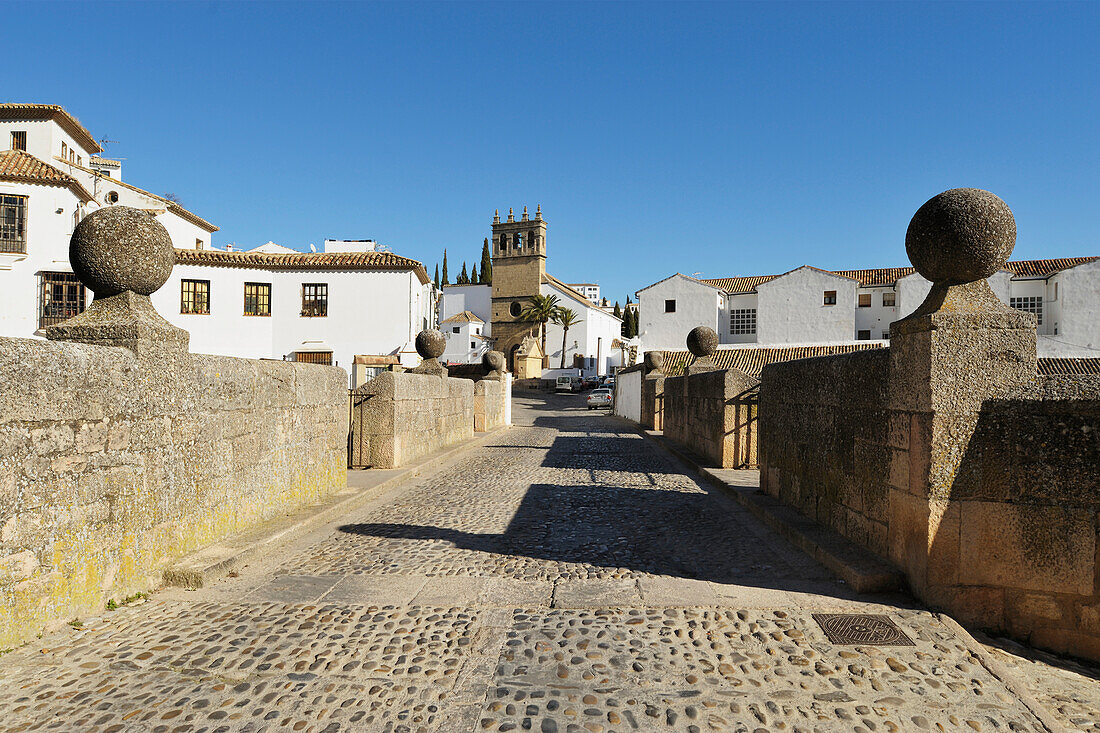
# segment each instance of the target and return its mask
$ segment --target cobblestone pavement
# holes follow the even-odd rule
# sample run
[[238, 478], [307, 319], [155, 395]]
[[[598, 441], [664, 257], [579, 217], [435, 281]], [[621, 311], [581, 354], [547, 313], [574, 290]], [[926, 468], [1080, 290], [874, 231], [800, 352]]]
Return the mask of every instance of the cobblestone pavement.
[[[1021, 677], [1003, 677], [985, 651], [953, 630], [954, 626], [902, 598], [859, 597], [728, 499], [708, 492], [672, 458], [611, 418], [586, 412], [579, 396], [518, 399], [516, 426], [495, 436], [485, 447], [406, 485], [338, 525], [319, 530], [235, 577], [198, 591], [164, 590], [142, 605], [127, 606], [0, 657], [0, 730], [119, 731], [577, 731], [1043, 731], [1037, 697], [1065, 724], [1087, 731], [1100, 720], [1096, 679], [1079, 674], [1050, 686], [1049, 664], [996, 650]], [[895, 623], [913, 645], [883, 646], [832, 644], [812, 613], [880, 613]]]

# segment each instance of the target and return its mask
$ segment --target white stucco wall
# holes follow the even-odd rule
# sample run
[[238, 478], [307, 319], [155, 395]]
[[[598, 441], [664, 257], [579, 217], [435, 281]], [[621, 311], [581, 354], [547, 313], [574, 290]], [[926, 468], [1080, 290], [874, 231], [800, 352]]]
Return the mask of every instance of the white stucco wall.
[[[808, 267], [802, 267], [758, 286], [758, 311], [757, 316], [758, 344], [789, 343], [826, 343], [850, 341], [854, 338], [857, 282]], [[837, 291], [836, 305], [823, 305], [823, 293], [831, 290]]]
[[[918, 273], [913, 273], [898, 280], [895, 288], [897, 295], [897, 316], [895, 320], [903, 318], [911, 314], [922, 304], [931, 288], [931, 283]], [[1017, 286], [1023, 281], [1017, 282], [1013, 281], [1011, 273], [1007, 271], [1000, 271], [988, 279], [991, 288], [996, 296], [1007, 305]]]
[[[728, 334], [728, 320], [723, 328], [719, 321], [726, 298], [720, 290], [680, 275], [676, 275], [637, 292], [639, 312], [639, 335], [643, 350], [677, 350], [685, 348], [686, 336], [691, 329], [701, 325], [715, 329], [720, 334], [724, 332]], [[676, 312], [665, 313], [665, 300], [676, 300]]]
[[[1080, 348], [1093, 349], [1100, 349], [1100, 260], [1062, 271], [1059, 277], [1059, 293], [1058, 334], [1054, 338]], [[1100, 353], [1092, 352], [1091, 356], [1100, 356]], [[1051, 330], [1053, 334], [1053, 320]]]
[[468, 322], [457, 322], [438, 325], [440, 330], [444, 334], [447, 344], [442, 358], [445, 362], [456, 363], [480, 363], [485, 352], [489, 350], [489, 343], [483, 336], [485, 324]]
[[491, 294], [492, 290], [490, 285], [473, 285], [459, 286], [449, 285], [443, 287], [439, 320], [442, 321], [464, 311], [468, 310], [486, 322], [486, 335], [491, 335]]
[[549, 368], [561, 368], [563, 337], [565, 335], [565, 368], [571, 368], [574, 353], [582, 354], [587, 360], [583, 373], [587, 375], [603, 375], [612, 373], [614, 367], [619, 366], [622, 358], [620, 350], [611, 348], [611, 344], [621, 337], [621, 320], [586, 301], [582, 302], [567, 295], [554, 284], [542, 284], [540, 294], [557, 296], [562, 307], [572, 309], [580, 319], [580, 323], [569, 328], [567, 335], [559, 325], [548, 323], [546, 347], [549, 359]]
[[615, 383], [613, 409], [615, 414], [640, 423], [640, 413], [642, 374], [642, 370], [638, 370], [619, 374], [616, 378]]
[[736, 344], [755, 343], [757, 339], [757, 333], [741, 334], [732, 334], [731, 321], [731, 313], [736, 310], [754, 310], [758, 309], [756, 293], [727, 295], [721, 313], [718, 332], [721, 344]]

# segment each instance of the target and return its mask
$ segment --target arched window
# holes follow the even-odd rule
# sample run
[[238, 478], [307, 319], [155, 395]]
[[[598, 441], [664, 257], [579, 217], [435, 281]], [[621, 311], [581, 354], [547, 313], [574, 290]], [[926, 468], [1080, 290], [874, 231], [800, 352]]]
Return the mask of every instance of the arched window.
[[523, 248], [523, 234], [518, 232], [515, 236], [515, 245], [514, 243], [515, 248]]
[[501, 252], [506, 251], [507, 245], [507, 235], [501, 233], [499, 240], [499, 247]]
[[533, 246], [531, 247], [537, 246], [537, 239], [535, 235], [534, 231], [529, 231], [527, 234], [527, 238], [528, 246]]

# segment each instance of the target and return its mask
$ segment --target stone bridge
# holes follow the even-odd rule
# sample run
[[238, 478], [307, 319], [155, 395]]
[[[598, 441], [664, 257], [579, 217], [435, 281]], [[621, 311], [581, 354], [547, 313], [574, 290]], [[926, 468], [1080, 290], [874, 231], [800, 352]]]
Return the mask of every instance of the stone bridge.
[[1059, 725], [1100, 726], [1098, 684], [1087, 676], [984, 646], [944, 616], [926, 610], [904, 595], [859, 595], [624, 421], [587, 411], [580, 395], [517, 395], [513, 428], [493, 432], [446, 459], [425, 460], [419, 475], [383, 488], [358, 510], [282, 544], [224, 579], [195, 590], [168, 588], [44, 636], [0, 657], [0, 730], [129, 731], [779, 731], [1057, 730]]

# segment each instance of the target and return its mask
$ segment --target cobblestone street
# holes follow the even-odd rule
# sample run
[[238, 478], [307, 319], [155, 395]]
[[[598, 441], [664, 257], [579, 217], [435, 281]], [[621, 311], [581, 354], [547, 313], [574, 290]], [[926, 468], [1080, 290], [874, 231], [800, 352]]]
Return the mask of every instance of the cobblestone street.
[[[1048, 731], [1043, 715], [1076, 730], [1100, 730], [1100, 685], [1087, 669], [1060, 669], [998, 649], [999, 663], [951, 622], [903, 597], [859, 596], [728, 498], [702, 485], [684, 466], [624, 423], [586, 410], [581, 395], [516, 397], [515, 427], [494, 434], [486, 445], [386, 493], [355, 515], [295, 540], [235, 576], [199, 590], [166, 589], [145, 600], [52, 634], [0, 657], [0, 730], [119, 731], [592, 731]], [[831, 643], [813, 613], [884, 614], [912, 643], [878, 646]]]

